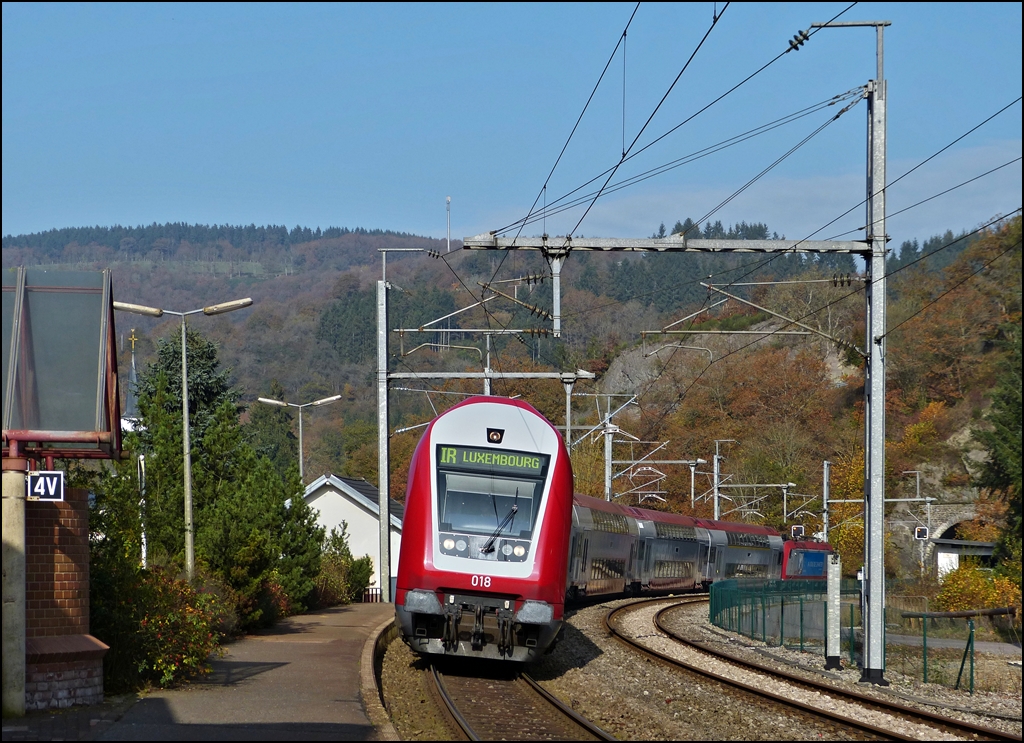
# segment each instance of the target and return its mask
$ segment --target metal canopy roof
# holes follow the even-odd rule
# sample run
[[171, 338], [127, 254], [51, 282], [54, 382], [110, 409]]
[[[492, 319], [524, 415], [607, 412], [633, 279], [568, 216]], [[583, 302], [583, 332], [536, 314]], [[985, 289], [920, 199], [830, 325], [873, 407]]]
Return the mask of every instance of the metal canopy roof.
[[121, 444], [118, 384], [110, 270], [91, 272], [18, 267], [3, 271], [2, 282], [3, 457], [23, 457], [112, 458], [120, 455]]

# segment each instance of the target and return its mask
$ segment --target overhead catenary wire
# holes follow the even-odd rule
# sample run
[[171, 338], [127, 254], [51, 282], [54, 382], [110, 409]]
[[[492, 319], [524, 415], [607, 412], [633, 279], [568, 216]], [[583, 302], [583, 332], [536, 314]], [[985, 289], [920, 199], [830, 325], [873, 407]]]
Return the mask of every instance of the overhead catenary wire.
[[[1015, 163], [1021, 162], [1022, 158], [1020, 156], [965, 181], [919, 201], [904, 208], [893, 212], [887, 213], [887, 220], [942, 196], [962, 187], [981, 179]], [[835, 240], [853, 232], [860, 231], [863, 227], [854, 230], [850, 230], [846, 232], [827, 238], [829, 240]]]
[[941, 293], [918, 310], [893, 327], [889, 328], [879, 338], [884, 338], [900, 327], [919, 315], [942, 299], [979, 274], [1001, 258], [1016, 249], [1021, 247], [1023, 241], [1019, 240], [1017, 242], [991, 259], [976, 270]]
[[[861, 93], [863, 86], [861, 86], [752, 129], [617, 182], [612, 184], [604, 192], [610, 194], [717, 153], [827, 108]], [[541, 213], [516, 222], [495, 232], [499, 235], [523, 224], [533, 224], [549, 216], [556, 215], [581, 205], [595, 195], [595, 191], [580, 195], [570, 201], [565, 200], [609, 172], [610, 168], [605, 172], [547, 205]]]
[[610, 172], [604, 184], [598, 191], [584, 213], [567, 235], [575, 234], [619, 168], [658, 112], [671, 93], [674, 88], [710, 35], [731, 3], [727, 2], [723, 8], [722, 13], [715, 16], [710, 26], [658, 103], [627, 149], [623, 151], [620, 161]]
[[[989, 120], [1003, 111], [999, 111], [991, 117], [982, 122], [977, 126], [973, 129], [967, 132], [956, 140], [955, 140], [938, 152], [932, 155], [932, 156], [921, 163], [920, 163], [912, 169], [895, 180], [891, 183], [888, 185], [890, 186], [892, 185], [902, 178], [907, 176], [911, 172], [916, 169], [920, 167], [929, 160], [933, 158], [946, 149], [947, 149], [965, 136], [966, 136], [979, 127], [985, 124]], [[750, 264], [749, 263], [748, 266], [751, 270], [745, 275], [748, 275], [758, 268], [759, 266], [763, 266], [767, 265], [777, 256], [773, 256], [767, 260], [759, 262], [754, 262]], [[817, 234], [820, 230], [825, 228], [823, 227], [818, 229], [819, 230], [811, 234]], [[906, 209], [901, 211], [905, 211], [909, 209], [914, 207], [909, 207]], [[732, 272], [736, 269], [730, 269], [729, 272]], [[524, 339], [520, 339], [520, 341], [525, 343]], [[456, 272], [452, 269], [454, 273], [458, 276], [457, 272]], [[937, 194], [934, 198], [941, 194]], [[549, 211], [550, 209], [550, 205], [548, 205]], [[859, 203], [863, 204], [863, 201]], [[852, 208], [856, 208], [856, 204], [855, 206]], [[829, 224], [834, 223], [835, 219], [834, 221]], [[826, 228], [829, 225], [825, 225]], [[1019, 97], [1017, 100], [1020, 101]], [[629, 301], [627, 300], [621, 300], [624, 301]], [[1012, 103], [1008, 105], [1013, 105]], [[983, 176], [978, 176], [979, 178]], [[804, 239], [808, 239], [810, 238], [806, 238]], [[612, 304], [614, 303], [610, 303], [608, 304]], [[922, 203], [924, 202], [919, 202]], [[850, 212], [845, 212], [848, 213]]]
[[[591, 179], [582, 186], [575, 189], [570, 194], [596, 181], [609, 172], [613, 173], [623, 163], [639, 155], [667, 137], [715, 105], [758, 75], [762, 73], [792, 49], [792, 47], [787, 47], [787, 49], [776, 56], [722, 94], [661, 135], [634, 152], [627, 153], [619, 163]], [[831, 23], [856, 6], [856, 2], [849, 5], [826, 23]], [[522, 220], [495, 231], [499, 233], [507, 232]], [[822, 29], [815, 28], [807, 33], [808, 39]], [[713, 17], [712, 30], [721, 16], [720, 12]], [[653, 112], [644, 128], [649, 124], [654, 115]], [[630, 150], [636, 145], [636, 140], [630, 145]], [[637, 138], [643, 133], [642, 129]], [[726, 10], [724, 6], [722, 13]], [[578, 229], [578, 224], [574, 231]]]
[[[700, 49], [721, 18], [722, 14], [728, 8], [729, 4], [727, 2], [721, 13], [715, 13], [712, 23], [710, 27], [681, 70], [653, 111], [630, 145], [623, 153], [619, 163], [612, 169], [601, 188], [594, 197], [584, 213], [578, 221], [576, 226], [568, 234], [576, 232], [591, 209], [608, 185], [618, 168], [627, 158], [630, 150], [632, 150], [663, 104], [685, 71], [696, 54]], [[800, 46], [795, 46], [791, 45], [790, 48], [779, 55], [750, 76], [745, 79], [703, 109], [701, 112], [720, 100], [768, 67], [784, 54]], [[856, 5], [856, 3], [852, 3], [831, 20], [834, 20]], [[494, 273], [492, 280], [497, 273], [507, 256], [508, 250], [503, 257]], [[802, 38], [805, 41], [818, 30], [816, 29], [810, 33], [801, 33]], [[547, 181], [545, 181], [545, 186], [538, 195], [538, 200], [542, 195], [546, 198], [546, 189]], [[520, 235], [525, 224], [520, 224], [515, 240]], [[661, 137], [654, 141], [659, 141], [669, 134], [667, 133]], [[651, 142], [642, 149], [648, 148], [655, 143]], [[624, 29], [622, 40], [624, 40], [626, 32]], [[531, 209], [535, 208], [537, 199], [535, 199], [534, 204]], [[681, 124], [672, 130], [673, 131], [679, 128]]]
[[[559, 164], [605, 76], [620, 46], [624, 43], [628, 30], [641, 4], [637, 2], [620, 36], [583, 108], [553, 165], [530, 209], [530, 214], [535, 209], [539, 200], [546, 197], [547, 186], [552, 176]], [[458, 275], [451, 266], [446, 258], [445, 262], [462, 285], [475, 300], [476, 295]], [[494, 280], [505, 261], [509, 251], [506, 251], [498, 265], [493, 272], [490, 281]], [[486, 323], [490, 326], [491, 314], [484, 308]]]

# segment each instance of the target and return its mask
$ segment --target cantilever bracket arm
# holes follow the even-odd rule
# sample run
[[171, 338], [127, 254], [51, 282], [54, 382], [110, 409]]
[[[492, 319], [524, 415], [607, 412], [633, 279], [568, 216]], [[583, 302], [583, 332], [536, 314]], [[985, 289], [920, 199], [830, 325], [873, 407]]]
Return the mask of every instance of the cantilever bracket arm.
[[867, 359], [868, 355], [856, 345], [835, 337], [831, 336], [816, 329], [749, 301], [741, 298], [716, 287], [710, 284], [700, 282], [702, 286], [710, 290], [723, 295], [729, 298], [779, 318], [831, 341], [839, 345], [852, 350], [859, 354], [863, 358]]
[[553, 316], [546, 311], [540, 308], [522, 301], [512, 296], [495, 289], [490, 284], [482, 282], [477, 282], [479, 286], [519, 305], [529, 310], [531, 313], [548, 320], [552, 320]]

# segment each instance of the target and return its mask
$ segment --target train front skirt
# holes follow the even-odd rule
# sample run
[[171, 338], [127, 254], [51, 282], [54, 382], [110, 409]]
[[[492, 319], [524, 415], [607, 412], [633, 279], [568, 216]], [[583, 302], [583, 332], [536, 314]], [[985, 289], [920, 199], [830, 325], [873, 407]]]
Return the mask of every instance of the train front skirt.
[[542, 601], [522, 601], [517, 610], [515, 599], [497, 596], [445, 593], [441, 602], [433, 591], [409, 590], [402, 605], [395, 607], [404, 640], [418, 653], [528, 662], [536, 660], [540, 654], [551, 647], [561, 626], [561, 621], [555, 621], [553, 607]]

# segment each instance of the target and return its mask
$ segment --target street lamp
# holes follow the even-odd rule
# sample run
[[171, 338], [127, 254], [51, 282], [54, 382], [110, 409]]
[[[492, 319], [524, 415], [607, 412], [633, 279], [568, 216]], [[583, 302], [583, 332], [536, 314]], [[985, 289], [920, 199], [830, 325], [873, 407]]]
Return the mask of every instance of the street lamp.
[[251, 297], [213, 305], [186, 312], [180, 312], [120, 302], [113, 302], [114, 309], [155, 317], [160, 317], [165, 314], [175, 315], [181, 317], [182, 371], [182, 395], [184, 486], [185, 545], [186, 572], [189, 582], [194, 578], [194, 541], [192, 512], [191, 469], [187, 369], [186, 316], [194, 314], [217, 315], [250, 306], [253, 302]]
[[322, 406], [336, 401], [342, 398], [341, 394], [303, 404], [296, 404], [263, 397], [258, 398], [259, 402], [280, 407], [294, 407], [298, 409], [299, 413], [299, 471], [300, 477], [305, 487], [304, 474], [303, 441], [302, 409], [309, 406]]

